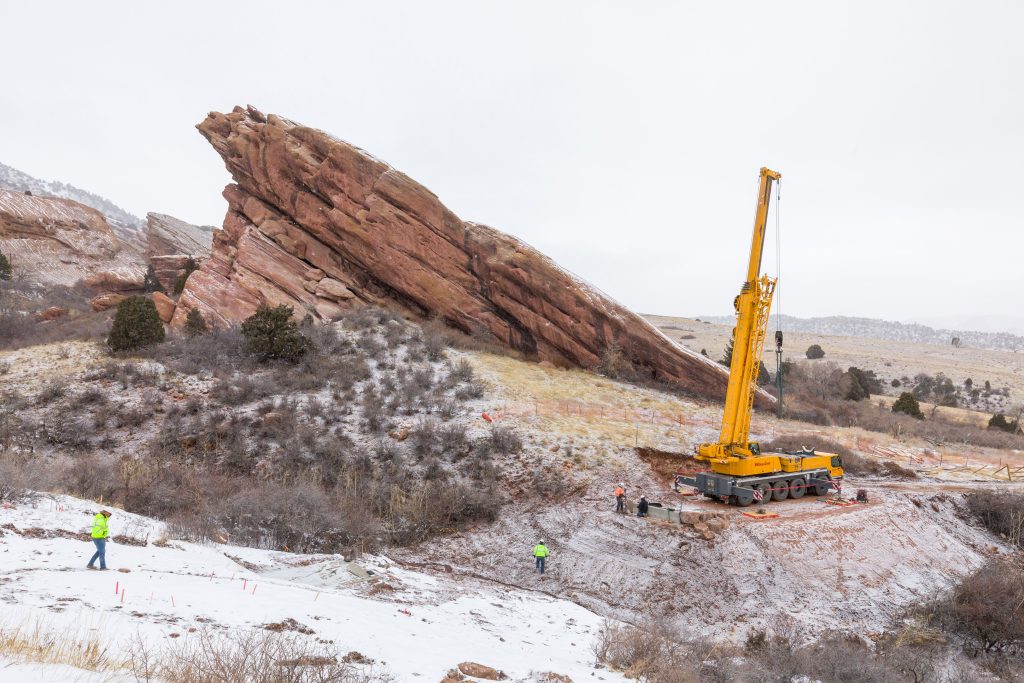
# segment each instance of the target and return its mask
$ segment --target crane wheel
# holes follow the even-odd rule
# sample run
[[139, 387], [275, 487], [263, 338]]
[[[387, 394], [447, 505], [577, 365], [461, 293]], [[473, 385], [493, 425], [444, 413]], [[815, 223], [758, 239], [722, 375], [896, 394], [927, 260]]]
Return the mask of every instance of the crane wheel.
[[814, 486], [814, 494], [817, 496], [822, 496], [827, 495], [831, 487], [828, 483], [815, 483]]
[[746, 507], [750, 506], [753, 502], [753, 498], [748, 498], [744, 496], [737, 496], [733, 495], [735, 496], [730, 496], [730, 502], [740, 507]]
[[777, 481], [772, 483], [773, 492], [772, 492], [774, 500], [779, 501], [786, 500], [789, 496], [789, 483], [786, 481]]
[[806, 486], [806, 482], [800, 478], [789, 481], [789, 494], [792, 499], [797, 499], [801, 498], [805, 495], [807, 487]]

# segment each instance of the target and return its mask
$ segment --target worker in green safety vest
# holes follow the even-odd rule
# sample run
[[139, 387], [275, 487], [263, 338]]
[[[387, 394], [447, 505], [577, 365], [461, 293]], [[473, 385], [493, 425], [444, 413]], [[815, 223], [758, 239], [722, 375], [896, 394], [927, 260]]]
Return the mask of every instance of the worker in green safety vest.
[[98, 570], [106, 570], [105, 553], [105, 548], [106, 540], [109, 534], [108, 520], [111, 515], [110, 511], [104, 509], [94, 516], [91, 536], [97, 550], [90, 560], [87, 566], [88, 569], [96, 569], [94, 564], [98, 558], [100, 565]]
[[538, 572], [543, 575], [545, 570], [545, 562], [546, 558], [549, 554], [549, 551], [545, 545], [543, 540], [540, 540], [533, 550], [533, 554], [535, 558], [535, 565]]

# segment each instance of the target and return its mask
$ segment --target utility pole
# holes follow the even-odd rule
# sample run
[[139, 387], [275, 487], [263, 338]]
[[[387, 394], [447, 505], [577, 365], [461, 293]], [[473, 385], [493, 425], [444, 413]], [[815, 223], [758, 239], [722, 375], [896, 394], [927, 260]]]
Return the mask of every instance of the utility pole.
[[778, 396], [777, 397], [777, 415], [781, 420], [783, 413], [783, 389], [781, 368], [782, 358], [783, 334], [781, 330], [776, 330], [775, 334], [777, 367], [776, 380]]

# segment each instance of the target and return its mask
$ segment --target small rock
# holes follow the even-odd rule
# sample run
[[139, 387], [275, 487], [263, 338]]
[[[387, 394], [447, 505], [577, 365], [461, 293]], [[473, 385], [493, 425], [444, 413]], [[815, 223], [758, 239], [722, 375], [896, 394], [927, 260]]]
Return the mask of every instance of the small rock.
[[54, 306], [46, 309], [35, 314], [36, 319], [41, 322], [51, 321], [68, 315], [68, 308]]
[[93, 311], [98, 312], [110, 309], [116, 307], [119, 303], [127, 298], [125, 295], [110, 293], [97, 296], [90, 300], [90, 305]]
[[488, 680], [506, 680], [507, 676], [502, 672], [496, 669], [478, 663], [470, 662], [463, 662], [458, 665], [458, 670], [465, 675]]

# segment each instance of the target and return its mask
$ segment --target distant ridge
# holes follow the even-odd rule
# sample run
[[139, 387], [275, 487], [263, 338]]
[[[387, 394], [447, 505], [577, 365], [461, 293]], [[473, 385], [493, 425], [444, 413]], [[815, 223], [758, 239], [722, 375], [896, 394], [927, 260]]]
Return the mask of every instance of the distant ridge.
[[38, 196], [50, 196], [73, 200], [97, 210], [105, 216], [115, 234], [121, 242], [140, 252], [145, 250], [144, 220], [124, 210], [106, 198], [62, 182], [41, 180], [0, 162], [0, 189], [6, 189], [20, 192], [29, 191]]
[[[1010, 333], [985, 332], [936, 328], [914, 323], [904, 323], [859, 317], [839, 316], [804, 318], [782, 315], [781, 322], [783, 331], [839, 336], [848, 336], [944, 345], [950, 345], [953, 338], [958, 336], [962, 345], [974, 348], [1014, 351], [1024, 350], [1024, 337]], [[701, 316], [700, 320], [724, 324], [734, 324], [735, 316]], [[775, 328], [777, 316], [771, 315], [771, 329]]]

